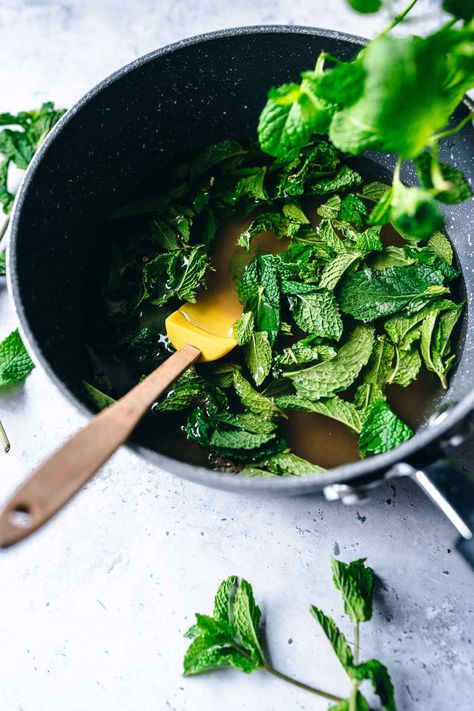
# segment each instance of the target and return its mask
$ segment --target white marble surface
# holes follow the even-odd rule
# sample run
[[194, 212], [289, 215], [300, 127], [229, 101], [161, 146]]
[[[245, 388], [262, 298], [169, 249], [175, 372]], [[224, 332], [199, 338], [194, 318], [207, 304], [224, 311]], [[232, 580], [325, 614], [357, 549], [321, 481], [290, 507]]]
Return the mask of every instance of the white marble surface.
[[[448, 523], [409, 482], [397, 482], [378, 491], [369, 504], [351, 510], [316, 497], [295, 499], [245, 498], [201, 488], [147, 466], [133, 454], [122, 449], [61, 515], [29, 542], [0, 554], [0, 708], [4, 711], [123, 711], [172, 709], [186, 711], [217, 709], [275, 711], [327, 708], [327, 704], [260, 672], [248, 677], [236, 672], [223, 672], [190, 680], [179, 676], [186, 642], [182, 637], [194, 611], [210, 611], [213, 591], [222, 578], [234, 572], [251, 580], [267, 621], [267, 637], [274, 664], [281, 670], [339, 693], [345, 693], [344, 676], [307, 609], [313, 601], [341, 621], [341, 604], [330, 583], [329, 558], [334, 551], [344, 560], [366, 555], [383, 582], [372, 621], [362, 631], [363, 657], [378, 656], [388, 664], [396, 685], [399, 708], [467, 711], [472, 708], [473, 630], [472, 574], [451, 548], [456, 534]], [[108, 73], [143, 53], [177, 39], [221, 27], [266, 23], [291, 23], [333, 27], [369, 36], [380, 26], [380, 20], [352, 15], [342, 0], [260, 0], [236, 0], [228, 4], [212, 0], [132, 0], [126, 4], [110, 0], [0, 0], [2, 88], [0, 111], [27, 108], [49, 98], [66, 107]], [[84, 421], [37, 368], [22, 388], [0, 395], [0, 411], [12, 440], [12, 453], [0, 457], [0, 496], [2, 501], [29, 470]], [[0, 338], [14, 328], [15, 320], [4, 285], [0, 283]]]

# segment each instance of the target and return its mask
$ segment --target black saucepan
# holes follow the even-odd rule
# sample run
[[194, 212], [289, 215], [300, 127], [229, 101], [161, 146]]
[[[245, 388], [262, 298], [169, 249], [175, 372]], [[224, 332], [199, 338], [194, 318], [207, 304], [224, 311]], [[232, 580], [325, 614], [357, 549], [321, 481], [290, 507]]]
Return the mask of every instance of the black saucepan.
[[[154, 52], [121, 69], [85, 96], [57, 125], [34, 158], [18, 198], [12, 226], [9, 254], [10, 285], [23, 333], [30, 350], [55, 383], [82, 411], [91, 412], [80, 382], [90, 375], [88, 361], [78, 326], [83, 289], [90, 276], [90, 265], [100, 246], [100, 222], [115, 207], [136, 191], [137, 187], [167, 167], [189, 157], [208, 144], [230, 136], [244, 141], [254, 139], [258, 117], [269, 86], [296, 79], [302, 69], [311, 66], [322, 49], [345, 60], [354, 56], [364, 41], [338, 32], [306, 28], [276, 26], [226, 30], [186, 40]], [[455, 248], [465, 281], [467, 304], [460, 340], [459, 358], [448, 392], [436, 402], [431, 416], [411, 440], [394, 451], [319, 474], [302, 477], [268, 478], [224, 474], [169, 458], [159, 453], [141, 445], [139, 439], [131, 443], [144, 458], [175, 474], [198, 483], [236, 491], [299, 494], [323, 490], [328, 498], [341, 498], [347, 503], [364, 498], [368, 489], [387, 477], [412, 475], [450, 517], [466, 540], [459, 546], [474, 563], [474, 488], [445, 459], [446, 448], [460, 443], [469, 431], [474, 400], [472, 301], [474, 278], [472, 243], [474, 235], [473, 202], [446, 209], [447, 230]], [[446, 141], [440, 150], [474, 182], [474, 131], [467, 125], [461, 133]], [[382, 172], [394, 167], [391, 156], [372, 155]], [[468, 101], [456, 111], [455, 121], [462, 119], [470, 108]], [[415, 177], [408, 172], [402, 177], [410, 183]]]

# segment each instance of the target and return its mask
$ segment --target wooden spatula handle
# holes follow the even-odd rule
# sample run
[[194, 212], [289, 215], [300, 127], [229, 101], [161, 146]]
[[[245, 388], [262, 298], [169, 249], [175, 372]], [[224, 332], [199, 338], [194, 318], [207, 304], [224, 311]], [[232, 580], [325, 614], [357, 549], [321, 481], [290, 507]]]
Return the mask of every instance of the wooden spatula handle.
[[[66, 503], [127, 439], [145, 412], [179, 375], [200, 357], [200, 351], [192, 346], [184, 346], [125, 396], [92, 419], [86, 427], [74, 436], [31, 475], [17, 490], [0, 513], [0, 547], [6, 547], [26, 537], [36, 530], [50, 518]], [[17, 520], [20, 514], [25, 514], [21, 526]]]

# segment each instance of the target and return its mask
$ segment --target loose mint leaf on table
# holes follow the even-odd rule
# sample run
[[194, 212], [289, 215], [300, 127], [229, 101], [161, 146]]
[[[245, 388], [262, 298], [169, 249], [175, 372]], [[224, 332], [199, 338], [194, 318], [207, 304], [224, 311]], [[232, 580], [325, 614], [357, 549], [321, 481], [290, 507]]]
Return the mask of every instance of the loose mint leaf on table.
[[6, 274], [6, 253], [3, 251], [4, 252], [0, 252], [0, 276], [5, 276]]
[[382, 5], [382, 0], [348, 0], [351, 7], [355, 10], [361, 13], [376, 13], [381, 9]]
[[254, 381], [257, 386], [261, 385], [269, 373], [272, 362], [272, 350], [267, 332], [254, 332], [250, 337], [250, 339], [245, 348], [244, 353], [244, 357], [245, 361]]
[[236, 368], [233, 373], [233, 384], [237, 394], [245, 408], [249, 410], [255, 414], [268, 419], [272, 419], [277, 416], [281, 415], [281, 412], [271, 399], [266, 397], [253, 388], [249, 382], [245, 379]]
[[371, 681], [374, 691], [379, 697], [384, 711], [396, 711], [396, 706], [394, 692], [394, 688], [390, 676], [386, 667], [379, 661], [375, 659], [371, 659], [354, 667], [351, 673], [355, 679], [362, 681], [367, 679]]
[[329, 340], [339, 340], [342, 334], [343, 327], [342, 322], [334, 295], [326, 290], [315, 291], [315, 289], [312, 293], [298, 294], [293, 296], [289, 296], [290, 307], [292, 311], [292, 315], [297, 325], [304, 331], [316, 337], [325, 338]]
[[335, 653], [345, 670], [351, 670], [354, 664], [353, 655], [345, 637], [331, 617], [327, 616], [324, 612], [314, 605], [310, 605], [310, 611], [314, 618], [318, 621], [331, 645]]
[[385, 401], [379, 401], [370, 408], [365, 419], [359, 441], [359, 451], [363, 457], [374, 454], [386, 452], [398, 446], [411, 438], [414, 434], [410, 427], [404, 423], [398, 418]]
[[[435, 163], [435, 159], [431, 153], [424, 152], [417, 158], [415, 162], [421, 185], [428, 190], [436, 190], [436, 199], [446, 204], [458, 204], [470, 199], [472, 196], [472, 189], [462, 172], [457, 168], [445, 163]], [[442, 179], [450, 186], [443, 190], [438, 190], [436, 185], [433, 182], [433, 166], [436, 165]]]
[[255, 329], [259, 331], [267, 331], [272, 345], [277, 335], [280, 325], [280, 290], [276, 258], [272, 255], [263, 255], [258, 257], [247, 266], [238, 284], [238, 294], [240, 302], [244, 305], [244, 310], [253, 312], [255, 319]]
[[18, 330], [14, 330], [11, 334], [4, 339], [0, 344], [0, 388], [21, 383], [30, 373], [33, 369], [34, 365], [25, 348], [19, 334]]
[[66, 111], [62, 109], [55, 109], [53, 102], [46, 102], [37, 110], [20, 112], [16, 115], [5, 113], [0, 114], [0, 126], [8, 127], [0, 131], [0, 152], [3, 157], [0, 167], [0, 201], [3, 205], [4, 212], [9, 213], [14, 197], [8, 190], [8, 171], [10, 163], [14, 163], [19, 168], [23, 170], [27, 168], [36, 150], [46, 135]]
[[195, 302], [197, 289], [201, 286], [205, 286], [205, 278], [209, 263], [209, 258], [203, 245], [198, 245], [189, 249], [183, 249], [161, 254], [144, 265], [143, 272], [143, 279], [147, 294], [153, 304], [161, 306], [172, 298], [176, 297], [184, 301]]
[[363, 421], [363, 417], [359, 409], [353, 404], [344, 400], [338, 396], [334, 396], [330, 398], [314, 401], [294, 395], [276, 397], [275, 401], [278, 406], [283, 409], [292, 409], [318, 413], [339, 421], [346, 425], [356, 433], [360, 433]]
[[254, 331], [255, 323], [255, 319], [252, 312], [248, 311], [243, 313], [241, 317], [237, 320], [233, 326], [233, 333], [238, 345], [244, 345], [248, 343]]
[[244, 647], [250, 654], [253, 660], [262, 666], [265, 662], [265, 656], [258, 635], [258, 630], [261, 617], [261, 611], [254, 599], [252, 587], [246, 580], [242, 579], [235, 593], [232, 611], [232, 619], [235, 630]]
[[288, 159], [297, 155], [299, 150], [307, 144], [313, 134], [327, 132], [332, 114], [332, 108], [315, 96], [311, 89], [312, 73], [306, 73], [300, 85], [293, 83], [285, 84], [277, 88], [270, 89], [267, 102], [259, 117], [258, 132], [260, 145], [263, 150], [273, 156]]
[[353, 622], [369, 621], [372, 616], [372, 607], [374, 580], [374, 576], [373, 571], [370, 567], [365, 565], [365, 558], [356, 560], [348, 564], [333, 558], [332, 562], [333, 582], [337, 589], [341, 592], [344, 603], [344, 611], [350, 617]]
[[368, 361], [372, 351], [374, 340], [374, 332], [372, 328], [361, 326], [357, 326], [332, 360], [324, 361], [305, 369], [283, 374], [291, 380], [299, 396], [311, 400], [318, 400], [322, 398], [329, 397], [349, 387], [358, 376], [362, 368]]
[[410, 313], [418, 311], [427, 303], [448, 290], [442, 286], [444, 279], [443, 274], [439, 271], [422, 264], [415, 264], [401, 267], [390, 267], [383, 269], [374, 269], [366, 268], [345, 276], [340, 286], [338, 296], [339, 304], [342, 312], [346, 313], [363, 322], [371, 322], [381, 317], [386, 317], [404, 310]]

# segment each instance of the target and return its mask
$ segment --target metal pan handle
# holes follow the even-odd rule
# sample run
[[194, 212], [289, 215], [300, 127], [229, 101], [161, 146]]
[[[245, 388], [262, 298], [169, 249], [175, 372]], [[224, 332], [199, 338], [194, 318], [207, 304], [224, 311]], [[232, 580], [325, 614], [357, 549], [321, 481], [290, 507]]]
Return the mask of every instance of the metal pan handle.
[[451, 521], [461, 535], [456, 544], [456, 548], [474, 570], [474, 479], [460, 471], [448, 458], [438, 460], [422, 469], [411, 468], [409, 474]]

